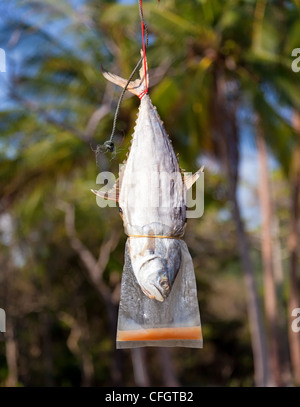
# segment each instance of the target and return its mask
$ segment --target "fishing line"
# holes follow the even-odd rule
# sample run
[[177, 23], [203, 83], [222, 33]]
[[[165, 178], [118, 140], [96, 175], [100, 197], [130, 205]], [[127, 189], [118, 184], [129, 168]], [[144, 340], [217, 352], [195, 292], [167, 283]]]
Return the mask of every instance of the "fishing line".
[[121, 93], [115, 112], [112, 130], [110, 138], [101, 145], [97, 145], [96, 150], [91, 146], [92, 150], [96, 153], [96, 160], [99, 152], [113, 152], [115, 147], [114, 144], [113, 139], [115, 135], [116, 130], [116, 126], [119, 114], [121, 104], [125, 93], [133, 77], [137, 71], [143, 61], [144, 61], [145, 81], [145, 89], [139, 96], [140, 100], [146, 94], [148, 93], [147, 77], [146, 54], [146, 49], [148, 46], [148, 28], [144, 21], [142, 0], [138, 0], [140, 18], [141, 22], [142, 33], [143, 41], [143, 54], [132, 72], [126, 84]]
[[[148, 93], [147, 74], [146, 55], [145, 33], [145, 25], [143, 17], [142, 2], [142, 0], [139, 0], [139, 8], [141, 19], [142, 38], [143, 42], [143, 53], [144, 71], [144, 75], [145, 75], [144, 79], [145, 85], [145, 90], [139, 95], [140, 101], [144, 95]], [[148, 35], [147, 37], [147, 47], [148, 45]]]

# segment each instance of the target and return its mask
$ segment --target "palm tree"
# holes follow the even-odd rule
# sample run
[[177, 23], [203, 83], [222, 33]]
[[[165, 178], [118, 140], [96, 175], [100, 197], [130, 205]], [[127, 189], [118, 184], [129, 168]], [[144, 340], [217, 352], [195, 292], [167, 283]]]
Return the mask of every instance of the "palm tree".
[[[298, 258], [299, 226], [299, 206], [300, 184], [300, 169], [299, 165], [300, 159], [300, 151], [299, 144], [296, 148], [292, 157], [291, 172], [291, 216], [289, 240], [290, 260], [290, 292], [288, 308], [289, 324], [291, 327], [292, 319], [292, 311], [299, 306], [299, 287], [298, 266], [299, 262]], [[290, 349], [292, 365], [294, 373], [294, 378], [296, 385], [300, 385], [300, 343], [299, 336], [289, 328]], [[300, 117], [298, 113], [294, 113], [294, 124], [295, 130], [300, 136]]]
[[262, 255], [264, 275], [264, 285], [265, 291], [264, 296], [268, 327], [270, 332], [270, 356], [271, 370], [274, 374], [275, 383], [280, 386], [282, 385], [280, 360], [279, 357], [279, 339], [277, 321], [278, 310], [273, 265], [273, 260], [272, 215], [272, 201], [270, 187], [270, 183], [268, 177], [268, 157], [266, 143], [258, 122], [257, 127], [257, 143], [259, 166], [259, 171], [260, 175], [259, 180], [259, 193], [262, 217], [262, 232], [261, 239]]

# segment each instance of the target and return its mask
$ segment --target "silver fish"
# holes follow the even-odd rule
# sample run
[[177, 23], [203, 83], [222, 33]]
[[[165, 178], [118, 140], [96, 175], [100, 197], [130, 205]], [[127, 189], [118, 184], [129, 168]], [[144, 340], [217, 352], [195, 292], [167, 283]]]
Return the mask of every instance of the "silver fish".
[[[91, 190], [101, 197], [118, 201], [121, 215], [123, 220], [125, 232], [129, 237], [126, 247], [129, 253], [134, 274], [143, 292], [150, 298], [162, 302], [167, 298], [180, 268], [182, 259], [182, 243], [179, 239], [183, 236], [186, 223], [186, 192], [199, 177], [203, 167], [193, 175], [185, 177], [179, 166], [178, 160], [157, 110], [153, 105], [149, 95], [145, 94], [141, 99], [138, 116], [132, 139], [132, 144], [127, 160], [124, 164], [117, 183], [108, 193]], [[140, 71], [140, 79], [130, 82], [127, 90], [139, 97], [145, 90], [144, 71], [142, 67]], [[107, 72], [103, 72], [106, 79], [124, 88], [128, 81], [118, 76]], [[148, 72], [147, 68], [147, 83], [149, 83]]]

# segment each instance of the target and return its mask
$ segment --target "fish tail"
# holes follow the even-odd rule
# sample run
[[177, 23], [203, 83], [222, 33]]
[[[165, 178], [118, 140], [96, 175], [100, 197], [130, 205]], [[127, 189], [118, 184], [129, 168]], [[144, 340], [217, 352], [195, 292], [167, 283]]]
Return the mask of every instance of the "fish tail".
[[[138, 65], [143, 61], [142, 67], [139, 71], [140, 79], [128, 82], [129, 81], [121, 77], [112, 73], [108, 72], [101, 67], [102, 73], [105, 78], [109, 81], [123, 88], [127, 87], [126, 89], [130, 92], [139, 97], [142, 94], [146, 91], [146, 83], [147, 83], [149, 87], [149, 80], [147, 60], [143, 55], [143, 51], [141, 49], [141, 58]], [[146, 81], [145, 80], [145, 65], [146, 63]]]

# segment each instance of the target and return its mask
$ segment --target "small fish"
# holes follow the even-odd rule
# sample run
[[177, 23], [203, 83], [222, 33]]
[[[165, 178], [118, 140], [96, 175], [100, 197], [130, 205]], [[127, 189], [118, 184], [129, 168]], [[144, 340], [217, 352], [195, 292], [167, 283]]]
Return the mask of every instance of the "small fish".
[[[160, 117], [149, 96], [145, 91], [145, 78], [143, 67], [140, 71], [140, 79], [130, 82], [127, 90], [137, 96], [142, 96], [139, 108], [139, 112], [132, 138], [132, 144], [128, 157], [121, 170], [118, 181], [112, 189], [106, 193], [92, 190], [97, 195], [107, 199], [115, 199], [118, 203], [121, 216], [123, 220], [125, 232], [129, 237], [126, 248], [129, 252], [134, 274], [143, 292], [150, 298], [161, 302], [165, 300], [170, 292], [181, 265], [181, 245], [179, 239], [183, 236], [186, 223], [186, 192], [200, 176], [202, 168], [192, 175], [184, 176], [179, 166], [178, 160]], [[124, 88], [128, 81], [118, 76], [104, 71], [103, 74], [106, 79]], [[149, 84], [148, 69], [146, 64], [147, 82]]]

